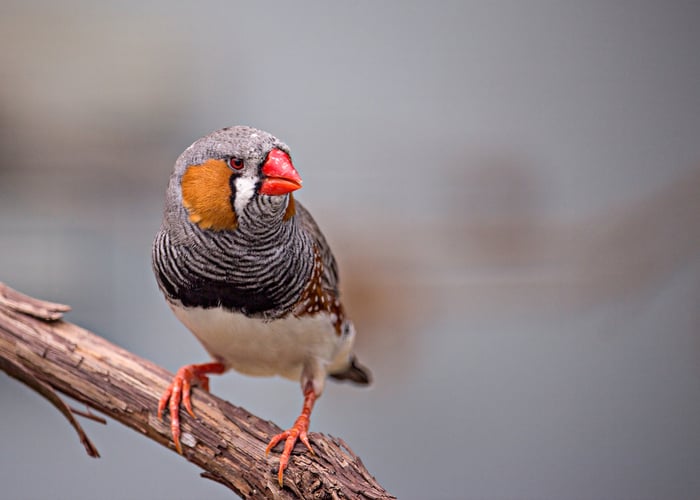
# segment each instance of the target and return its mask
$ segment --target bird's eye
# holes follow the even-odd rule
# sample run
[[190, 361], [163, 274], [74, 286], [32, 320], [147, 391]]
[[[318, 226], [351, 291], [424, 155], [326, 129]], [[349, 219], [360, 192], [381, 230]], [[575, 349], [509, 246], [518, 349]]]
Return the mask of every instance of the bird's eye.
[[234, 169], [238, 170], [242, 169], [244, 164], [242, 159], [236, 158], [230, 158], [229, 163], [230, 167]]

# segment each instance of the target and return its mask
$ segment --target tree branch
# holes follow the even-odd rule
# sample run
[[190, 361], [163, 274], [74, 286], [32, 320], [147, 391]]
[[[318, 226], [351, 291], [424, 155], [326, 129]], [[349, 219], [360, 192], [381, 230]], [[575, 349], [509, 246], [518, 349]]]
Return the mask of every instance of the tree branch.
[[[110, 343], [97, 335], [61, 319], [68, 306], [41, 301], [22, 294], [0, 283], [0, 369], [31, 387], [45, 397], [65, 415], [78, 433], [89, 455], [95, 457], [99, 455], [74, 416], [72, 409], [63, 402], [56, 391], [63, 393], [111, 417], [174, 451], [168, 423], [159, 421], [155, 414], [158, 399], [173, 376], [162, 368]], [[220, 482], [244, 498], [348, 498], [389, 499], [394, 497], [385, 491], [367, 471], [361, 461], [341, 439], [314, 433], [308, 435], [317, 454], [313, 457], [300, 446], [284, 476], [284, 488], [279, 487], [276, 476], [277, 457], [266, 458], [264, 451], [270, 437], [282, 431], [277, 426], [196, 388], [192, 394], [197, 416], [196, 420], [182, 412], [182, 443], [185, 458], [205, 470], [201, 476]]]

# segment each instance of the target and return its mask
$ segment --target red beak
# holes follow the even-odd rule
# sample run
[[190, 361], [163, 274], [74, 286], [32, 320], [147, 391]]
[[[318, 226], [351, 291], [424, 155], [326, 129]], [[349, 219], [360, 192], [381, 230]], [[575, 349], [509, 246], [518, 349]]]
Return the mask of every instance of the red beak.
[[302, 181], [300, 176], [292, 164], [291, 160], [287, 153], [276, 148], [271, 150], [262, 168], [262, 173], [264, 177], [259, 192], [262, 194], [273, 196], [286, 194], [301, 188]]

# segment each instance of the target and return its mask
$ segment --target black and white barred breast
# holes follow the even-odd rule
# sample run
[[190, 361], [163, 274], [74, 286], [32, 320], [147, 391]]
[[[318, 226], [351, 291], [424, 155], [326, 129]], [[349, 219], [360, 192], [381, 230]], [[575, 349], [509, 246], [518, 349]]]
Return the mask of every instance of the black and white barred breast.
[[300, 298], [313, 273], [315, 248], [321, 248], [327, 269], [323, 276], [324, 288], [337, 292], [337, 277], [336, 264], [324, 239], [320, 241], [311, 231], [317, 227], [306, 210], [297, 202], [297, 214], [283, 225], [270, 231], [262, 225], [243, 225], [234, 232], [214, 232], [203, 230], [183, 219], [173, 227], [172, 221], [165, 221], [155, 239], [153, 247], [153, 265], [159, 286], [169, 300], [185, 307], [215, 308], [220, 307], [233, 312], [240, 312], [248, 316], [270, 319], [278, 318], [291, 311]]

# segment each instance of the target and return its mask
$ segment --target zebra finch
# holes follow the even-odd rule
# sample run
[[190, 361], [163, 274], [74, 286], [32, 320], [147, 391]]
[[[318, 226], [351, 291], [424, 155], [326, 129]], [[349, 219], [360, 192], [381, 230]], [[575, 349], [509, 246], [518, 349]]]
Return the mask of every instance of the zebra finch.
[[277, 375], [300, 382], [304, 398], [302, 412], [291, 428], [272, 438], [267, 448], [267, 454], [281, 441], [285, 442], [277, 475], [280, 486], [295, 443], [300, 439], [313, 454], [307, 435], [310, 415], [315, 401], [321, 396], [327, 376], [364, 385], [370, 382], [370, 372], [359, 364], [352, 350], [355, 338], [355, 328], [345, 314], [339, 295], [337, 265], [329, 246], [311, 215], [293, 196], [292, 192], [301, 187], [301, 178], [292, 163], [288, 146], [267, 132], [244, 126], [236, 126], [216, 131], [194, 142], [177, 159], [168, 187], [162, 225], [154, 240], [152, 252], [153, 267], [157, 282], [175, 316], [195, 335], [213, 359], [207, 363], [187, 365], [180, 368], [158, 403], [158, 418], [168, 408], [174, 445], [181, 454], [179, 411], [181, 404], [194, 417], [189, 390], [195, 384], [209, 391], [209, 374], [220, 374], [232, 369], [244, 374], [259, 376]]

